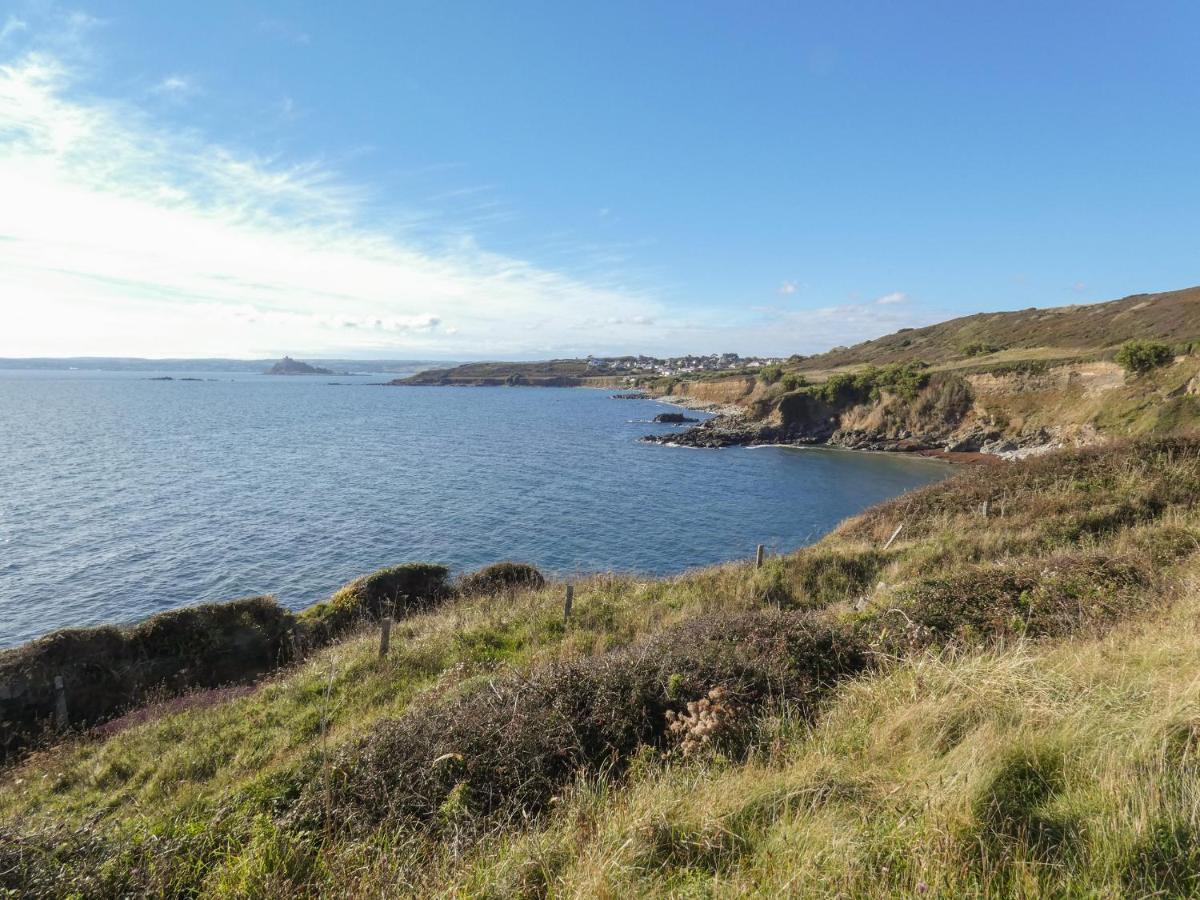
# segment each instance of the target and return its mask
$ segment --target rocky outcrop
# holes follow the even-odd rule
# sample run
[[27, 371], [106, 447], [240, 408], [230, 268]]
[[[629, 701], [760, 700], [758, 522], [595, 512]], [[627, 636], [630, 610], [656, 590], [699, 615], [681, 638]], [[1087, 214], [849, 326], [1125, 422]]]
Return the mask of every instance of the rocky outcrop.
[[264, 374], [273, 375], [329, 375], [342, 374], [329, 369], [314, 366], [285, 356], [267, 370]]
[[722, 414], [683, 432], [646, 436], [646, 442], [702, 448], [767, 445], [821, 445], [858, 450], [922, 453], [928, 455], [982, 455], [1015, 460], [1062, 447], [1092, 444], [1100, 439], [1094, 427], [1048, 427], [995, 420], [979, 403], [967, 379], [954, 375], [936, 375], [907, 396], [883, 390], [831, 399], [826, 391], [798, 390], [783, 396], [768, 419], [756, 420], [737, 415]]
[[683, 432], [649, 435], [643, 438], [644, 442], [676, 446], [683, 446], [712, 449], [733, 446], [749, 446], [761, 444], [792, 443], [799, 442], [788, 440], [778, 427], [748, 420], [741, 416], [719, 415]]
[[678, 424], [695, 423], [700, 420], [680, 413], [660, 413], [654, 417], [653, 422], [663, 424]]

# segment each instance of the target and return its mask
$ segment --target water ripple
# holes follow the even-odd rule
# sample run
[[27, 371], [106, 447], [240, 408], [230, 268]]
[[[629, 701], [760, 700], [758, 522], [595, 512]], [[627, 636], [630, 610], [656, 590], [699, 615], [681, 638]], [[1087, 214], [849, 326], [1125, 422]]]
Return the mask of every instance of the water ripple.
[[556, 574], [603, 570], [661, 573], [750, 555], [757, 542], [781, 551], [803, 545], [864, 506], [946, 475], [944, 466], [926, 461], [829, 451], [687, 451], [637, 442], [639, 435], [674, 426], [646, 424], [663, 406], [651, 401], [612, 401], [606, 392], [562, 389], [330, 387], [319, 381], [242, 376], [216, 382], [157, 382], [126, 374], [0, 372], [0, 647], [64, 626], [129, 621], [185, 603], [272, 592], [296, 609], [321, 598], [352, 577], [381, 566], [416, 559], [442, 561], [461, 571], [504, 558], [526, 560]]

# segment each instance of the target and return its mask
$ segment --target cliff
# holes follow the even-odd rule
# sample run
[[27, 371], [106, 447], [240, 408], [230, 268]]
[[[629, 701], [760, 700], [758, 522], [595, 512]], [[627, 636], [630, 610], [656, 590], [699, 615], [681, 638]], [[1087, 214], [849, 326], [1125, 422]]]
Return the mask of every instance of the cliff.
[[[801, 360], [752, 378], [646, 381], [645, 389], [687, 405], [734, 406], [738, 409], [682, 434], [650, 436], [647, 440], [706, 447], [767, 443], [821, 443], [857, 449], [980, 452], [1012, 456], [1064, 446], [1079, 446], [1112, 437], [1182, 433], [1200, 425], [1197, 377], [1200, 373], [1200, 288], [1131, 297], [1102, 304], [970, 316], [922, 329], [906, 329], [883, 338]], [[1126, 341], [1160, 340], [1161, 362], [1143, 371], [1127, 369], [1114, 362]]]

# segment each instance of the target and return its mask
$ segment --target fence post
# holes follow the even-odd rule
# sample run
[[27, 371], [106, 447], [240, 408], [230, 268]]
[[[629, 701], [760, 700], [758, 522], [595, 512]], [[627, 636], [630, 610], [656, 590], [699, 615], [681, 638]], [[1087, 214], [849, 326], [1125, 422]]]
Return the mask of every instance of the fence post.
[[574, 589], [572, 584], [567, 584], [565, 590], [564, 613], [564, 624], [568, 621], [572, 610]]
[[898, 525], [882, 548], [883, 551], [887, 551], [899, 535], [904, 527], [904, 523], [903, 522]]
[[981, 511], [982, 517], [986, 518], [989, 516], [990, 506], [990, 499], [985, 499], [983, 502]]
[[55, 719], [56, 727], [60, 730], [65, 730], [68, 725], [68, 713], [64, 681], [62, 675], [56, 675], [54, 679], [54, 684], [56, 697], [55, 704]]
[[764, 545], [758, 543], [756, 551], [755, 564], [756, 569], [761, 568], [764, 560]]
[[381, 623], [381, 630], [379, 654], [381, 659], [386, 658], [388, 654], [390, 641], [390, 634], [393, 618], [389, 615], [382, 618]]

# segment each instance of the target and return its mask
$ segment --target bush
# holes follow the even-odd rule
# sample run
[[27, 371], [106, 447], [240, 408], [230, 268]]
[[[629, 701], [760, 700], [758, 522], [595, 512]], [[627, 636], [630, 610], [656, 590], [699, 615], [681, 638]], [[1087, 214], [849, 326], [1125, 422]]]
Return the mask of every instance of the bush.
[[539, 570], [528, 564], [505, 561], [490, 565], [460, 578], [458, 587], [461, 593], [469, 595], [490, 594], [519, 588], [539, 589], [545, 585], [545, 580]]
[[338, 636], [365, 622], [374, 621], [387, 614], [401, 616], [424, 610], [450, 595], [449, 570], [444, 564], [410, 563], [379, 570], [353, 580], [337, 591], [329, 600], [303, 610], [297, 617], [304, 639], [309, 646], [321, 646]]
[[970, 357], [989, 354], [997, 352], [1002, 348], [997, 345], [988, 342], [976, 340], [965, 344], [962, 348], [963, 355]]
[[810, 713], [828, 688], [846, 674], [864, 670], [868, 659], [851, 631], [798, 612], [710, 616], [694, 619], [634, 648], [558, 663], [496, 680], [451, 700], [412, 709], [401, 718], [381, 720], [364, 738], [343, 748], [325, 776], [314, 771], [293, 814], [293, 824], [304, 828], [318, 825], [367, 831], [383, 821], [438, 827], [442, 810], [452, 795], [468, 799], [473, 814], [518, 819], [544, 811], [556, 792], [582, 774], [621, 773], [641, 746], [667, 747], [674, 716], [718, 687], [723, 702], [749, 714], [771, 700], [791, 700]]
[[130, 628], [107, 627], [60, 630], [22, 646], [0, 653], [0, 685], [4, 699], [0, 712], [0, 756], [23, 749], [53, 715], [55, 707], [54, 677], [63, 676], [72, 725], [84, 725], [106, 720], [143, 700], [150, 692], [161, 689], [172, 692], [250, 680], [290, 659], [292, 648], [288, 637], [294, 618], [271, 597], [255, 597], [224, 603], [203, 604], [159, 613]]
[[1080, 553], [1048, 558], [1033, 557], [1004, 562], [965, 567], [950, 574], [927, 577], [899, 591], [892, 608], [879, 615], [877, 623], [867, 624], [875, 645], [897, 653], [928, 646], [969, 646], [1002, 637], [1046, 637], [1070, 634], [1099, 625], [1110, 624], [1132, 611], [1153, 581], [1153, 575], [1135, 558]]
[[763, 382], [767, 384], [773, 384], [779, 381], [783, 374], [782, 366], [778, 364], [771, 364], [762, 367], [758, 373]]
[[1167, 364], [1173, 359], [1170, 347], [1161, 341], [1141, 340], [1129, 340], [1122, 345], [1115, 356], [1115, 361], [1131, 374], [1142, 374]]
[[929, 382], [928, 364], [922, 361], [890, 364], [883, 367], [871, 367], [859, 373], [838, 373], [831, 376], [823, 383], [808, 390], [816, 397], [829, 404], [840, 407], [844, 407], [867, 402], [877, 402], [885, 391], [908, 400], [915, 398], [917, 394]]
[[913, 407], [913, 413], [919, 422], [945, 424], [957, 424], [972, 407], [974, 400], [969, 383], [958, 375], [940, 374], [929, 380], [929, 389], [920, 395]]
[[794, 391], [807, 386], [809, 383], [806, 377], [798, 373], [790, 372], [783, 375], [781, 379], [782, 387], [787, 391]]

